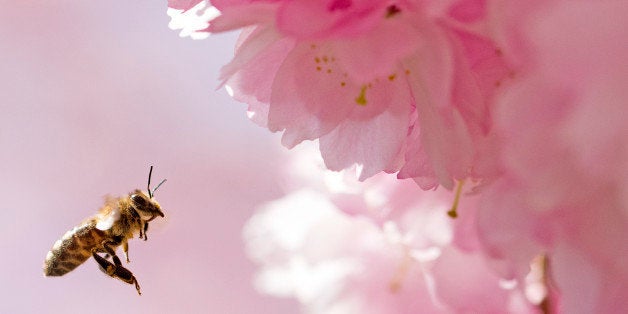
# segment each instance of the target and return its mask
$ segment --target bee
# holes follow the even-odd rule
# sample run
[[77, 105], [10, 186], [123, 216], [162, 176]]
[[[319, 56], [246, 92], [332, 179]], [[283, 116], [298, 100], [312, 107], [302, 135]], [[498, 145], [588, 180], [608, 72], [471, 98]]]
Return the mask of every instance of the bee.
[[124, 267], [115, 251], [121, 245], [127, 262], [129, 262], [128, 253], [128, 240], [134, 237], [135, 232], [139, 233], [139, 238], [147, 240], [147, 232], [149, 223], [158, 216], [165, 217], [159, 204], [153, 197], [155, 192], [166, 180], [161, 181], [152, 191], [150, 185], [153, 166], [149, 171], [147, 192], [137, 189], [125, 196], [117, 198], [107, 197], [105, 203], [96, 215], [87, 219], [82, 223], [67, 232], [56, 242], [46, 256], [43, 267], [44, 276], [61, 276], [73, 270], [91, 257], [95, 259], [101, 271], [110, 276], [134, 285], [139, 295], [141, 295], [139, 283], [131, 271]]

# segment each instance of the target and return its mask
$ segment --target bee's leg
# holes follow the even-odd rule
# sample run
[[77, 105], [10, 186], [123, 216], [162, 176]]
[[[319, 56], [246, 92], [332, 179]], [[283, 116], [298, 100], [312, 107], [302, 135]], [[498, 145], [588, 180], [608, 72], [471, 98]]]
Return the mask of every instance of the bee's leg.
[[148, 225], [149, 225], [147, 221], [144, 225], [143, 231], [144, 237], [145, 242], [147, 239], [147, 235]]
[[99, 255], [94, 251], [92, 251], [93, 257], [98, 263], [100, 267], [101, 271], [112, 277], [117, 278], [125, 282], [130, 284], [134, 284], [137, 291], [139, 295], [141, 295], [139, 283], [138, 282], [130, 270], [127, 269], [120, 265], [113, 264], [104, 258]]
[[142, 231], [146, 228], [144, 226], [145, 222], [141, 221], [140, 223], [139, 234], [139, 238], [142, 239], [145, 237], [145, 232]]
[[129, 242], [125, 241], [122, 243], [123, 247], [123, 252], [125, 256], [127, 264], [128, 263], [130, 262], [128, 254], [128, 243]]
[[118, 256], [116, 255], [115, 250], [112, 246], [112, 245], [116, 245], [118, 243], [108, 240], [106, 240], [101, 243], [103, 250], [107, 253], [106, 256], [109, 255], [111, 256], [113, 261], [116, 266], [120, 266], [122, 264]]

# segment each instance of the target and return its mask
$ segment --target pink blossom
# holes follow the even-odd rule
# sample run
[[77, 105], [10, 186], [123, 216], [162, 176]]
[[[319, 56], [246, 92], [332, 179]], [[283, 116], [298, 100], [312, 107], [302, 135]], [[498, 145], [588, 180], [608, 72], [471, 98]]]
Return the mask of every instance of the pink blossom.
[[319, 139], [321, 153], [329, 170], [340, 170], [356, 164], [361, 166], [361, 180], [382, 171], [391, 173], [399, 171], [400, 178], [413, 178], [426, 190], [441, 184], [452, 190], [455, 180], [470, 178], [481, 180], [497, 175], [490, 158], [482, 155], [494, 153], [490, 115], [494, 91], [510, 71], [483, 25], [487, 15], [484, 1], [461, 1], [454, 3], [423, 1], [408, 1], [390, 2], [375, 0], [347, 1], [296, 1], [221, 1], [214, 3], [221, 15], [210, 20], [206, 31], [217, 32], [245, 28], [238, 43], [233, 61], [224, 67], [221, 78], [236, 99], [249, 103], [249, 114], [253, 120], [275, 132], [283, 131], [282, 143], [291, 148], [305, 140]]
[[[287, 170], [296, 175], [295, 179], [308, 178], [300, 187], [293, 183], [294, 192], [281, 199], [266, 204], [247, 223], [244, 232], [248, 255], [261, 266], [255, 282], [259, 291], [277, 296], [296, 298], [304, 307], [305, 312], [318, 313], [444, 313], [454, 312], [503, 313], [535, 313], [536, 309], [523, 294], [524, 283], [516, 280], [507, 282], [494, 272], [477, 249], [457, 247], [454, 240], [455, 222], [444, 214], [452, 201], [452, 194], [444, 190], [422, 192], [411, 182], [398, 180], [388, 175], [378, 175], [361, 184], [352, 171], [337, 173], [316, 168], [316, 162], [306, 163], [313, 151], [304, 157], [300, 150]], [[476, 202], [466, 202], [460, 212], [465, 212]], [[477, 233], [467, 233], [465, 237], [477, 237]]]
[[[501, 12], [527, 12], [509, 20], [504, 20], [506, 33], [503, 46], [508, 50], [527, 51], [527, 55], [514, 53], [522, 70], [512, 87], [501, 97], [495, 115], [496, 129], [502, 138], [500, 162], [503, 176], [483, 192], [483, 204], [477, 216], [481, 239], [487, 254], [502, 261], [497, 268], [506, 276], [520, 277], [526, 272], [530, 259], [542, 252], [548, 256], [556, 289], [560, 296], [553, 305], [554, 310], [566, 313], [624, 313], [628, 307], [628, 202], [628, 129], [624, 118], [628, 116], [627, 98], [628, 74], [628, 45], [624, 39], [627, 27], [628, 5], [624, 2], [609, 1], [595, 2], [568, 2], [554, 1], [550, 3], [502, 5]], [[518, 23], [518, 27], [508, 28], [512, 23]]]

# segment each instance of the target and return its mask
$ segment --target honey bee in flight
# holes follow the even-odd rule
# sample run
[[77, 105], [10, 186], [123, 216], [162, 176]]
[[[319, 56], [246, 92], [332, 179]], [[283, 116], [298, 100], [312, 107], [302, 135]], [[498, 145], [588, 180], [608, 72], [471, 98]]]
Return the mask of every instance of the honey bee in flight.
[[[155, 192], [166, 180], [161, 181], [152, 191], [150, 185], [152, 170], [152, 165], [149, 172], [147, 193], [137, 189], [125, 197], [114, 198], [108, 197], [104, 205], [96, 215], [90, 218], [66, 233], [60, 240], [56, 241], [52, 248], [47, 254], [43, 267], [44, 276], [61, 276], [71, 271], [84, 262], [90, 257], [94, 258], [103, 272], [112, 277], [117, 278], [129, 284], [134, 284], [137, 291], [141, 296], [140, 287], [137, 280], [131, 271], [122, 266], [120, 259], [115, 252], [116, 248], [122, 245], [127, 264], [129, 262], [128, 253], [128, 241], [138, 231], [140, 239], [148, 240], [146, 234], [149, 222], [158, 216], [165, 217], [159, 204], [153, 197]], [[104, 257], [99, 254], [105, 253]]]

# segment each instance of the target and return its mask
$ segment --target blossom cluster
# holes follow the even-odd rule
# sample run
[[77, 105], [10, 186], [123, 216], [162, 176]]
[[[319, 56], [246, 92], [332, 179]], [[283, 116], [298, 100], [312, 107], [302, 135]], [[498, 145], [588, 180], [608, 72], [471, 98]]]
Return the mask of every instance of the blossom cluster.
[[171, 27], [183, 29], [182, 34], [199, 38], [211, 33], [242, 29], [233, 60], [222, 69], [220, 80], [236, 100], [248, 103], [250, 119], [274, 132], [283, 132], [282, 143], [291, 148], [306, 140], [315, 140], [327, 170], [355, 169], [361, 182], [351, 193], [339, 192], [305, 179], [313, 188], [303, 186], [281, 200], [269, 204], [247, 225], [246, 236], [252, 257], [263, 266], [258, 284], [266, 292], [297, 297], [308, 311], [319, 313], [460, 312], [622, 313], [628, 311], [628, 125], [628, 45], [624, 38], [628, 23], [628, 1], [371, 0], [213, 0], [169, 0]]

